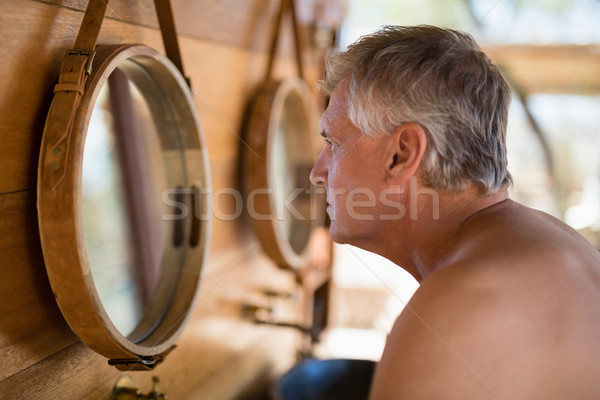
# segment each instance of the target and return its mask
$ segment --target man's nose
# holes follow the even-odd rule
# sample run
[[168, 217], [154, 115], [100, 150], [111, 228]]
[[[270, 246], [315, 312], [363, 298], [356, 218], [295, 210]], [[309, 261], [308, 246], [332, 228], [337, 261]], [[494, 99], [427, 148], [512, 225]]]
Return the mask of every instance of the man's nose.
[[324, 148], [312, 169], [310, 175], [310, 180], [313, 185], [320, 186], [324, 186], [327, 182], [327, 169], [325, 165], [324, 154], [326, 149]]

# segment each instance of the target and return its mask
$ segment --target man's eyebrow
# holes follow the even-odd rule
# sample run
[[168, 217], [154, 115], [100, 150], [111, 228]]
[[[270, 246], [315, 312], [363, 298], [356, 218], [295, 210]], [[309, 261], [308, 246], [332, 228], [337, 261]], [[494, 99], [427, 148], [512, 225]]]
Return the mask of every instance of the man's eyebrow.
[[323, 138], [327, 139], [325, 138], [328, 138], [328, 135], [326, 131], [325, 130], [321, 130], [320, 134]]

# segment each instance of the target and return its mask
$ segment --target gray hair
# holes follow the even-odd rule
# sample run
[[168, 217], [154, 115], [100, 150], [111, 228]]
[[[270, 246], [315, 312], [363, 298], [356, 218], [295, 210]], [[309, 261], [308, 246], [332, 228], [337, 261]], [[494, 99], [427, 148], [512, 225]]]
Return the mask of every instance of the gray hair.
[[470, 35], [450, 29], [422, 25], [413, 27], [387, 26], [373, 34], [362, 37], [345, 51], [330, 55], [327, 60], [324, 80], [319, 82], [320, 89], [328, 96], [339, 83], [344, 82], [347, 98], [349, 119], [367, 136], [386, 135], [405, 122], [417, 122], [427, 133], [428, 144], [422, 163], [423, 178], [426, 185], [435, 189], [458, 191], [464, 189], [467, 183], [472, 183], [486, 195], [513, 182], [507, 168], [506, 147], [505, 143], [507, 115], [511, 97], [510, 90], [500, 73]]

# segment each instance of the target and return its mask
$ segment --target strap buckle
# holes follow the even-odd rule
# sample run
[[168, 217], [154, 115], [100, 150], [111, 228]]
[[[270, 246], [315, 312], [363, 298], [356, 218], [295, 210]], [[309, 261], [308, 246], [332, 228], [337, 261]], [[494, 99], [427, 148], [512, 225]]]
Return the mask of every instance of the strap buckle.
[[88, 58], [86, 66], [86, 71], [87, 75], [91, 75], [92, 69], [92, 65], [96, 52], [95, 50], [84, 50], [70, 49], [72, 50], [67, 50], [67, 56], [74, 55], [85, 56], [89, 57]]

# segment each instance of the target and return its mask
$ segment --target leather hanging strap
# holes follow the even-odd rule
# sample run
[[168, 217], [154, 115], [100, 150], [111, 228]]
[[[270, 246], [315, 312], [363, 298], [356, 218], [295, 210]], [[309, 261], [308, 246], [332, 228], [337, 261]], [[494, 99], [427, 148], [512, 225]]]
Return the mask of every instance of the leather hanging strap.
[[298, 75], [303, 80], [303, 70], [298, 26], [295, 8], [294, 0], [281, 0], [279, 12], [275, 22], [275, 27], [272, 38], [265, 80], [269, 81], [271, 78], [275, 55], [280, 34], [280, 29], [283, 16], [286, 12], [290, 13], [294, 38], [296, 63]]
[[107, 0], [90, 0], [75, 43], [75, 48], [67, 51], [67, 54], [61, 65], [58, 82], [54, 87], [54, 97], [49, 111], [44, 133], [44, 138], [49, 144], [47, 154], [41, 154], [40, 164], [50, 169], [51, 173], [46, 176], [54, 191], [65, 178], [67, 173], [65, 158], [70, 151], [71, 146], [69, 133], [73, 127], [74, 118], [83, 94], [86, 80], [90, 73], [95, 51], [97, 39], [107, 6]]
[[91, 67], [95, 53], [95, 48], [101, 25], [105, 15], [107, 6], [108, 0], [90, 0], [87, 8], [73, 49], [67, 51], [67, 55], [61, 66], [58, 84], [54, 87], [54, 92], [76, 92], [80, 97], [83, 93], [84, 85], [88, 75], [91, 73]]
[[108, 0], [90, 0], [83, 19], [74, 47], [76, 50], [93, 51], [96, 45], [99, 33], [106, 11]]
[[191, 88], [191, 80], [185, 75], [180, 52], [174, 18], [171, 5], [170, 0], [154, 0], [160, 28], [167, 57], [173, 62], [187, 82]]
[[77, 38], [75, 42], [74, 49], [67, 51], [67, 55], [61, 66], [59, 81], [54, 90], [55, 93], [63, 91], [69, 92], [74, 91], [80, 96], [83, 94], [84, 85], [88, 75], [91, 73], [91, 67], [95, 53], [95, 48], [100, 30], [106, 11], [108, 0], [90, 0], [83, 19]]

